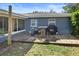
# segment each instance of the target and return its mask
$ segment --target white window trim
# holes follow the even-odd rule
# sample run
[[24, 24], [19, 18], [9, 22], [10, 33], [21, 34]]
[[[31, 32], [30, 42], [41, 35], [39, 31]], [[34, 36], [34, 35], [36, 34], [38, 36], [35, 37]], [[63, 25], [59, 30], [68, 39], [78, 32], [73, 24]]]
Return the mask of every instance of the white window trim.
[[[31, 27], [37, 27], [37, 19], [31, 19]], [[32, 25], [33, 21], [35, 21], [35, 25], [34, 26]]]
[[[48, 26], [50, 23], [54, 23], [56, 26], [56, 19], [48, 19]], [[51, 21], [50, 22], [50, 20], [51, 20]]]
[[47, 28], [47, 26], [40, 26], [37, 28]]

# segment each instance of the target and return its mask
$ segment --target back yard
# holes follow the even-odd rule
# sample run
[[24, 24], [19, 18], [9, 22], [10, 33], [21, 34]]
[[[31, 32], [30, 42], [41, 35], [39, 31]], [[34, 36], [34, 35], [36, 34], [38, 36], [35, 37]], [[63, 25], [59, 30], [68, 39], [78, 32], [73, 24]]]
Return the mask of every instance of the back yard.
[[[58, 5], [58, 9], [61, 9], [61, 13], [57, 13], [56, 11], [51, 11], [50, 9], [51, 8], [46, 8], [47, 7], [47, 5], [49, 6], [51, 4], [48, 4], [45, 6], [44, 6], [40, 4], [41, 7], [45, 7], [46, 10], [47, 9], [49, 9], [50, 11], [44, 12], [41, 10], [41, 12], [36, 10], [36, 11], [32, 10], [32, 11], [28, 13], [26, 8], [26, 11], [23, 13], [22, 11], [16, 13], [12, 13], [12, 9], [13, 10], [11, 5], [9, 5], [9, 9], [8, 11], [4, 10], [0, 9], [0, 33], [1, 37], [0, 42], [1, 40], [0, 45], [0, 55], [3, 56], [75, 56], [79, 55], [79, 8], [79, 4], [66, 4], [68, 5], [63, 4], [62, 8], [59, 8], [59, 3]], [[13, 39], [13, 43], [12, 46], [7, 46], [7, 42], [6, 41], [3, 43], [2, 44], [3, 38], [3, 36], [6, 36], [7, 36], [7, 35], [3, 35], [7, 33], [8, 33], [8, 35], [8, 39], [7, 38], [7, 37], [4, 37], [8, 40], [8, 42], [9, 44], [11, 41], [11, 39]], [[37, 5], [37, 8], [39, 5], [38, 3], [38, 6], [36, 3], [34, 7], [32, 4], [33, 7], [29, 7], [31, 6], [27, 4], [25, 4], [20, 7], [18, 8], [18, 12], [19, 10], [19, 8], [22, 8], [23, 11], [23, 9], [22, 6], [25, 6], [26, 6], [27, 9], [27, 5], [28, 6], [29, 6], [28, 10], [30, 8], [32, 9]], [[33, 36], [33, 35], [37, 34], [42, 34], [41, 35], [37, 35], [35, 36], [37, 37]], [[36, 44], [38, 43], [36, 42], [40, 43], [40, 42], [45, 44]], [[63, 8], [64, 12], [62, 14], [62, 10]], [[18, 13], [22, 12], [21, 13], [23, 14], [16, 14]], [[39, 32], [39, 29], [43, 29], [41, 30]], [[66, 44], [71, 46], [64, 46], [67, 45]], [[51, 43], [52, 44], [47, 44], [47, 43]], [[31, 35], [27, 34], [30, 33]], [[8, 7], [8, 5], [5, 6]], [[76, 36], [73, 36], [74, 34]], [[74, 37], [78, 36], [77, 37], [77, 38]], [[11, 4], [14, 5], [16, 4]], [[61, 45], [58, 44], [63, 44]], [[78, 45], [76, 46], [73, 45]], [[31, 12], [33, 11], [33, 13]], [[72, 33], [73, 35], [71, 35]], [[57, 8], [57, 5], [56, 6]], [[39, 8], [40, 9], [42, 8]], [[27, 43], [28, 42], [30, 43]], [[55, 45], [56, 44], [58, 45]]]
[[[51, 43], [52, 44], [38, 44], [34, 42], [37, 42], [42, 43], [47, 43], [48, 42], [47, 41], [46, 42], [43, 40], [46, 40], [46, 39], [39, 39], [35, 37], [33, 37], [29, 35], [28, 35], [25, 33], [20, 33], [22, 34], [17, 34], [17, 35], [13, 37], [14, 41], [11, 47], [6, 47], [7, 45], [7, 42], [6, 40], [3, 45], [6, 45], [5, 47], [2, 47], [0, 45], [0, 55], [3, 56], [55, 56], [53, 55], [58, 56], [69, 56], [72, 55], [72, 56], [76, 55], [74, 56], [79, 55], [79, 41], [78, 39], [67, 39], [67, 36], [66, 39], [57, 39], [56, 41], [56, 37], [50, 36], [52, 37], [47, 37], [51, 39], [50, 40], [48, 39], [49, 40], [48, 43]], [[78, 45], [78, 46], [70, 45], [72, 46], [58, 45], [54, 45], [54, 43], [58, 43], [62, 44], [60, 43], [64, 44], [62, 43], [67, 44], [74, 44]], [[57, 36], [58, 38], [61, 36]], [[30, 43], [27, 43], [28, 42]]]
[[[5, 50], [5, 53], [4, 51], [4, 47], [1, 51], [0, 49], [0, 55], [3, 56], [25, 56], [23, 55], [28, 56], [75, 56], [79, 55], [79, 47], [74, 47], [66, 46], [62, 46], [50, 44], [40, 44], [26, 43], [13, 43], [12, 47], [9, 47], [9, 48]], [[3, 53], [2, 54], [2, 52], [3, 52]]]

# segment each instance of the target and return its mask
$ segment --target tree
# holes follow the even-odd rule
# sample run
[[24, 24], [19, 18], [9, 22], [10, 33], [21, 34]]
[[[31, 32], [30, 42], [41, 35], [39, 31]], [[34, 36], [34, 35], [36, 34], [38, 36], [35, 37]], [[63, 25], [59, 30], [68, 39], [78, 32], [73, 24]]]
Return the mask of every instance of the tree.
[[68, 13], [71, 13], [71, 18], [70, 22], [72, 27], [72, 34], [77, 35], [79, 35], [79, 3], [71, 3], [66, 5], [62, 8]]
[[67, 13], [71, 13], [76, 11], [79, 10], [79, 3], [70, 3], [66, 4], [63, 8]]
[[72, 34], [77, 35], [79, 35], [79, 10], [75, 12], [74, 11], [71, 15], [71, 19], [72, 29]]

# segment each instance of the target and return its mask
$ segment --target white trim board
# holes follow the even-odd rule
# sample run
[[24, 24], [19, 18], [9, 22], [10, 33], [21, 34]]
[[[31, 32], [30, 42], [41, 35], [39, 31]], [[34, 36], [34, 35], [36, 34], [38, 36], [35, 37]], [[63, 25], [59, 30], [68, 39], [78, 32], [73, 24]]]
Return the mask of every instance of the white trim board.
[[[12, 32], [12, 35], [22, 32], [26, 31], [25, 28], [24, 30], [16, 31], [17, 32]], [[4, 34], [4, 36], [8, 36], [8, 32], [7, 34]]]
[[40, 26], [37, 28], [47, 28], [49, 26]]

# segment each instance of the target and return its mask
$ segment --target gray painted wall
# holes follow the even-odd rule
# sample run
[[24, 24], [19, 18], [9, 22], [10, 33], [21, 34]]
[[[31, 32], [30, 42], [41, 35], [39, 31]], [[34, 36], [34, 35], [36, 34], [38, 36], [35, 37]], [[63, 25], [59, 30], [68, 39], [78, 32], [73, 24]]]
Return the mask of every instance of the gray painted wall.
[[[62, 17], [58, 18], [60, 17], [56, 18], [55, 17], [56, 21], [56, 25], [58, 28], [58, 33], [61, 34], [70, 34], [71, 32], [71, 28], [69, 27], [71, 27], [69, 22], [69, 18], [65, 18], [64, 16], [64, 18]], [[48, 26], [48, 19], [51, 19], [49, 18], [36, 18], [37, 20], [37, 25], [38, 23], [37, 28], [40, 26]], [[26, 19], [26, 32], [32, 31], [34, 31], [32, 30], [36, 28], [32, 28], [31, 25], [31, 19]], [[55, 18], [51, 18], [53, 19]]]
[[56, 18], [56, 23], [57, 21], [56, 26], [57, 24], [59, 34], [70, 34], [71, 33], [70, 26], [71, 28], [69, 21], [69, 19], [67, 18]]

